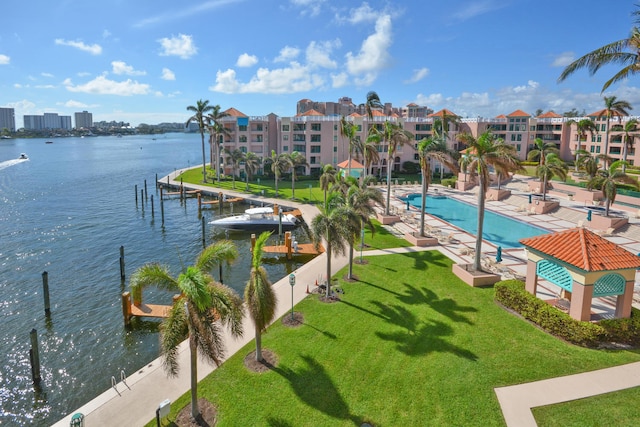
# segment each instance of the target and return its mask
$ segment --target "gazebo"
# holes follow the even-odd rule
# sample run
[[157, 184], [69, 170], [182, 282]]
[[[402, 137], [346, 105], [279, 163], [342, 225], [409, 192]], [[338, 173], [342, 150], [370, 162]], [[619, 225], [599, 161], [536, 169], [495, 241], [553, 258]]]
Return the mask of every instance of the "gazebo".
[[519, 240], [527, 249], [527, 263], [526, 290], [536, 296], [539, 277], [549, 281], [565, 291], [566, 298], [570, 301], [569, 316], [580, 321], [591, 321], [592, 298], [615, 296], [616, 300], [615, 318], [628, 318], [631, 314], [636, 269], [640, 268], [640, 257], [620, 247], [614, 243], [584, 228], [575, 228], [568, 230]]
[[[364, 165], [357, 161], [353, 159], [351, 161], [351, 172], [350, 176], [357, 178], [359, 178], [363, 175], [364, 169]], [[337, 165], [340, 174], [345, 177], [349, 174], [349, 160], [345, 160]]]

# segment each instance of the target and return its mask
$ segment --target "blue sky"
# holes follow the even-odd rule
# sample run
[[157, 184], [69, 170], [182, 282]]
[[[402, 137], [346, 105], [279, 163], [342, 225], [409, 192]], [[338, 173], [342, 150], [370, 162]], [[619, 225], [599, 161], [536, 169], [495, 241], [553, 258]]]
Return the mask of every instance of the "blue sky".
[[[594, 77], [582, 71], [560, 84], [556, 80], [566, 63], [596, 48], [629, 35], [635, 1], [553, 0], [344, 1], [332, 0], [197, 0], [186, 2], [171, 0], [70, 0], [21, 2], [9, 0], [2, 5], [4, 13], [0, 33], [0, 106], [16, 108], [17, 127], [22, 126], [22, 115], [55, 112], [66, 116], [85, 109], [93, 113], [94, 120], [122, 120], [137, 123], [184, 122], [189, 116], [185, 108], [202, 98], [225, 109], [233, 106], [248, 115], [294, 115], [297, 100], [337, 101], [342, 96], [351, 97], [355, 103], [363, 103], [367, 92], [374, 89], [384, 101], [400, 106], [413, 102], [436, 109], [447, 108], [464, 117], [493, 117], [520, 109], [533, 113], [539, 108], [561, 113], [575, 108], [592, 112], [602, 108], [601, 84], [614, 74], [612, 68], [604, 68]], [[640, 76], [617, 85], [603, 95], [614, 94], [640, 108]]]

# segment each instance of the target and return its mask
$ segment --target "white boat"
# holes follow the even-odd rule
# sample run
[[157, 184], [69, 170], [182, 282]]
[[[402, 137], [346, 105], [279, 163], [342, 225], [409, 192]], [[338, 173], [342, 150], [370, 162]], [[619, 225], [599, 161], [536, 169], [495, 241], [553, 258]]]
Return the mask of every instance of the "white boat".
[[283, 231], [292, 229], [297, 225], [298, 219], [290, 213], [283, 212], [281, 221], [278, 214], [274, 214], [273, 208], [269, 207], [259, 207], [245, 210], [244, 214], [234, 215], [217, 219], [208, 223], [211, 225], [234, 231], [259, 231], [278, 230], [281, 222]]
[[28, 157], [25, 153], [21, 153], [19, 157], [19, 159], [28, 159]]

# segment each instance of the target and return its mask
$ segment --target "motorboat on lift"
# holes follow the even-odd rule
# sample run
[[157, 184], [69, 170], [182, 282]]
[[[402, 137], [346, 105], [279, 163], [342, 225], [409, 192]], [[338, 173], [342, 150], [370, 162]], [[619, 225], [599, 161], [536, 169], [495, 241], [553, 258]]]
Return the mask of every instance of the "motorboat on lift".
[[28, 157], [25, 153], [21, 153], [19, 157], [19, 159], [25, 160], [29, 158]]
[[246, 209], [244, 213], [220, 218], [208, 223], [211, 225], [233, 231], [261, 231], [278, 230], [281, 222], [283, 231], [291, 230], [297, 225], [298, 219], [292, 213], [282, 212], [282, 217], [274, 212], [274, 208], [270, 207], [259, 207], [255, 208]]

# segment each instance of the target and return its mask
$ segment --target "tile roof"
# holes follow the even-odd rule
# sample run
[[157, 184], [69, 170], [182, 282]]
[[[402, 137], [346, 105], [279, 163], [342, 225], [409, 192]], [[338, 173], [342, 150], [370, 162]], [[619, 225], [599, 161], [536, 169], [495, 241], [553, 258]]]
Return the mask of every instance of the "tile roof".
[[495, 117], [496, 118], [505, 118], [507, 117], [503, 114], [501, 114]]
[[640, 258], [610, 241], [584, 228], [574, 228], [563, 231], [519, 240], [523, 245], [530, 249], [550, 256], [587, 272], [620, 270], [625, 269], [640, 269]]
[[521, 110], [517, 110], [507, 115], [507, 117], [516, 117], [514, 116], [521, 117], [531, 117], [531, 115]]
[[541, 118], [562, 118], [563, 116], [552, 111], [548, 111], [548, 112], [542, 114], [536, 117]]
[[372, 116], [376, 116], [383, 117], [386, 115], [384, 113], [378, 110], [372, 110]]
[[362, 117], [364, 116], [356, 112], [354, 112], [348, 115], [350, 116], [347, 117]]
[[[586, 115], [588, 116], [586, 117], [606, 117], [607, 113], [606, 109], [602, 109]], [[612, 111], [611, 114], [612, 117], [616, 117], [616, 116], [620, 117], [624, 116], [624, 115], [616, 111]]]
[[298, 116], [323, 116], [323, 114], [314, 109], [311, 109], [301, 114], [296, 115]]
[[[364, 168], [364, 165], [353, 159], [351, 161], [351, 167], [354, 168], [360, 168], [360, 169]], [[337, 165], [337, 167], [344, 169], [348, 169], [348, 160], [345, 160]]]
[[450, 117], [460, 117], [448, 109], [443, 109], [439, 111], [428, 115], [427, 117], [443, 117], [445, 114]]
[[232, 107], [224, 111], [230, 116], [239, 117], [248, 117], [248, 116], [236, 109]]

